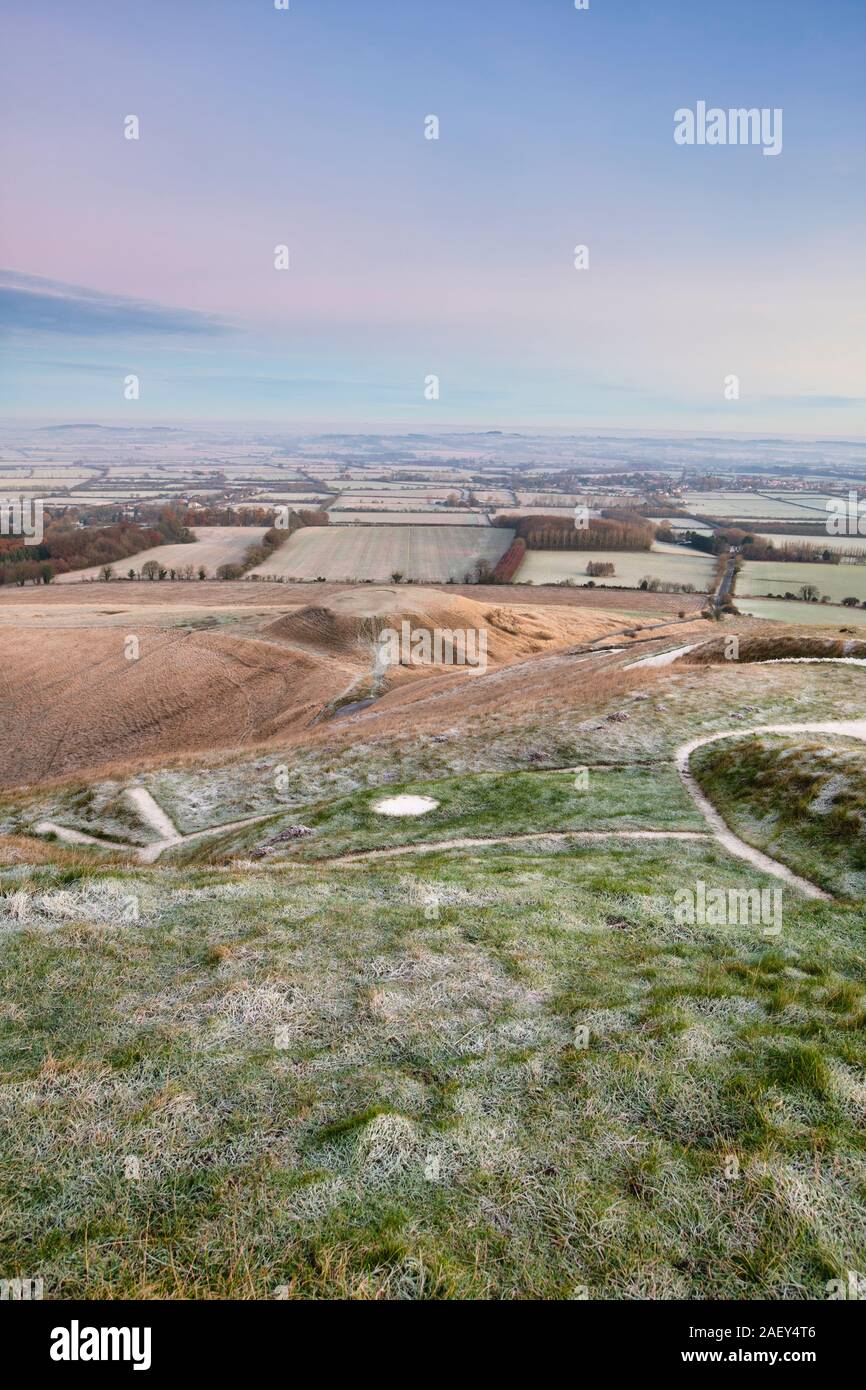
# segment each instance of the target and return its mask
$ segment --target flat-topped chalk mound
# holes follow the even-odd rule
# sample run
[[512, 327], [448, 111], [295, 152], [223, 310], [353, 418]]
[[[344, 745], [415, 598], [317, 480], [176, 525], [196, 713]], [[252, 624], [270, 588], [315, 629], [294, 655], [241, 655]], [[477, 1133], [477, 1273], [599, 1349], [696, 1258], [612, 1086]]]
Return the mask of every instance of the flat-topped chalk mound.
[[384, 799], [374, 804], [373, 809], [376, 813], [392, 817], [419, 816], [427, 813], [438, 806], [439, 802], [431, 797], [405, 794]]

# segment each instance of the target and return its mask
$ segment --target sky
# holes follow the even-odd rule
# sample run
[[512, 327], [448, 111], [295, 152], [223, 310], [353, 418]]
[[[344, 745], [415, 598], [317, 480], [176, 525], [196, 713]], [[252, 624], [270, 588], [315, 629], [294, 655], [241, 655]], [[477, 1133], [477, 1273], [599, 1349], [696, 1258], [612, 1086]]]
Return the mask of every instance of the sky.
[[[863, 0], [725, 0], [594, 0], [582, 11], [570, 0], [291, 0], [287, 11], [268, 0], [2, 0], [0, 306], [3, 334], [0, 404], [7, 419], [120, 423], [236, 422], [307, 426], [648, 428], [866, 436], [866, 6]], [[783, 145], [775, 157], [752, 145], [677, 145], [675, 111], [707, 107], [781, 109]], [[288, 246], [289, 269], [275, 269], [275, 246]], [[575, 269], [575, 246], [588, 246], [588, 269]], [[139, 140], [124, 138], [126, 117], [138, 117]], [[424, 138], [428, 116], [439, 119], [439, 140]], [[138, 377], [138, 398], [127, 399], [129, 376]]]

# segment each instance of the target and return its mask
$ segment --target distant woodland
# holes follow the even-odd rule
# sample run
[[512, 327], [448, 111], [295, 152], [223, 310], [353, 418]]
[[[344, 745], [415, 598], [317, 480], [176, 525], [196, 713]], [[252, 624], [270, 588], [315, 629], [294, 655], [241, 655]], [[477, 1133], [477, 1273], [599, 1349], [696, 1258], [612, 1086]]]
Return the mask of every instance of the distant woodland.
[[194, 537], [178, 515], [170, 508], [166, 508], [155, 522], [147, 525], [123, 521], [105, 527], [81, 526], [66, 518], [54, 520], [46, 513], [42, 541], [37, 545], [23, 545], [23, 538], [16, 536], [0, 536], [0, 584], [50, 583], [56, 574], [87, 567], [109, 565], [135, 554], [166, 543], [192, 542]]

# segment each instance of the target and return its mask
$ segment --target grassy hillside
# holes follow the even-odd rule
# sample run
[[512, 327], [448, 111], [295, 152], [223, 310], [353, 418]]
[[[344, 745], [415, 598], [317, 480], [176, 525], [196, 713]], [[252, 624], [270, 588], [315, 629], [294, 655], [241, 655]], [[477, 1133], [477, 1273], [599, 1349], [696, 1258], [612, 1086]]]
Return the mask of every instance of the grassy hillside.
[[699, 748], [692, 758], [692, 769], [703, 789], [739, 836], [839, 896], [861, 899], [866, 891], [866, 746], [849, 741], [765, 736]]
[[[267, 748], [236, 743], [217, 756], [186, 755], [142, 771], [32, 785], [0, 799], [0, 1274], [44, 1278], [46, 1297], [418, 1298], [823, 1299], [829, 1281], [866, 1268], [866, 961], [860, 842], [862, 756], [848, 741], [745, 739], [695, 753], [696, 774], [738, 832], [849, 898], [814, 902], [785, 884], [782, 929], [683, 921], [681, 891], [779, 888], [715, 838], [675, 771], [675, 752], [689, 739], [773, 723], [863, 717], [862, 667], [720, 663], [637, 668], [630, 648], [602, 653], [546, 651], [465, 682], [417, 682], [356, 719], [312, 724]], [[135, 865], [129, 850], [158, 832], [135, 788], [149, 791], [181, 832], [206, 836], [171, 846], [154, 866]], [[124, 842], [119, 850], [56, 848], [36, 830], [43, 819]], [[393, 821], [375, 814], [374, 802], [403, 791], [430, 796], [439, 804], [423, 818]], [[398, 848], [400, 857], [339, 861], [338, 855]], [[292, 823], [312, 829], [303, 840], [275, 840]], [[276, 640], [267, 663], [283, 669]]]
[[792, 899], [782, 942], [766, 943], [749, 928], [676, 925], [673, 894], [688, 878], [726, 887], [740, 882], [742, 867], [707, 842], [666, 845], [610, 843], [561, 852], [491, 849], [329, 870], [297, 868], [290, 876], [198, 870], [100, 874], [22, 865], [3, 874], [0, 1047], [4, 1275], [41, 1273], [47, 1297], [274, 1297], [476, 1297], [751, 1298], [821, 1298], [827, 1280], [864, 1267], [866, 1003], [862, 913]]
[[[172, 863], [219, 862], [245, 853], [272, 838], [291, 825], [302, 824], [313, 832], [309, 837], [281, 844], [276, 857], [313, 859], [429, 841], [522, 834], [551, 830], [665, 829], [703, 831], [707, 829], [672, 768], [586, 767], [585, 786], [576, 786], [575, 772], [519, 772], [394, 783], [296, 811], [170, 852]], [[374, 811], [381, 798], [405, 793], [430, 797], [440, 804], [419, 818], [391, 819]]]

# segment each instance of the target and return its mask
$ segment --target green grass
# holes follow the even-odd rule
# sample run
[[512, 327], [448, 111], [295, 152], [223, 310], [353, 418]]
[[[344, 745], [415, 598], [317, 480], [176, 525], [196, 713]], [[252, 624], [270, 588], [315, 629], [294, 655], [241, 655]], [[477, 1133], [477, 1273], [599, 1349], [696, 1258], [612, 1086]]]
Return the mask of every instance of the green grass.
[[[782, 939], [769, 945], [753, 929], [677, 926], [672, 896], [686, 881], [735, 886], [743, 868], [712, 845], [611, 844], [455, 852], [347, 869], [248, 876], [209, 868], [64, 878], [47, 868], [4, 873], [0, 892], [26, 894], [29, 909], [4, 926], [0, 973], [0, 1165], [3, 1277], [42, 1275], [47, 1297], [270, 1297], [283, 1285], [294, 1298], [559, 1298], [583, 1286], [601, 1298], [822, 1298], [826, 1280], [864, 1265], [864, 915], [791, 898]], [[131, 894], [141, 901], [137, 923], [119, 921], [111, 904]], [[732, 1155], [740, 1167], [736, 1181], [724, 1177]]]
[[[776, 721], [860, 716], [863, 672], [841, 668], [737, 666], [733, 663], [652, 675], [640, 693], [618, 688], [601, 704], [576, 681], [572, 708], [541, 708], [517, 722], [506, 707], [433, 737], [411, 731], [338, 749], [318, 743], [148, 774], [142, 780], [185, 831], [267, 811], [269, 822], [195, 847], [190, 863], [149, 868], [9, 866], [0, 877], [0, 1277], [43, 1277], [47, 1297], [269, 1298], [284, 1286], [292, 1298], [567, 1298], [586, 1286], [593, 1298], [791, 1299], [825, 1297], [827, 1281], [866, 1268], [866, 918], [859, 902], [809, 903], [785, 888], [782, 937], [766, 940], [758, 928], [682, 925], [673, 912], [676, 891], [700, 881], [715, 888], [777, 887], [710, 842], [545, 841], [428, 853], [337, 867], [314, 857], [425, 839], [518, 834], [548, 828], [702, 828], [670, 767], [675, 746], [695, 734]], [[842, 769], [858, 816], [857, 767], [844, 763], [851, 746], [777, 760], [773, 739], [751, 785], [720, 763], [710, 793], [744, 839], [773, 820], [781, 850], [801, 872], [857, 887], [852, 825], [798, 832], [804, 803]], [[208, 854], [240, 856], [291, 821], [314, 826], [290, 873], [211, 866]], [[39, 817], [63, 821], [81, 787], [6, 799], [2, 822], [22, 830]], [[441, 807], [415, 822], [376, 817], [371, 802], [404, 789], [436, 795]], [[120, 788], [106, 780], [78, 810], [100, 826]], [[589, 789], [577, 792], [570, 774], [526, 768], [588, 764]], [[274, 768], [289, 765], [287, 802], [274, 792]], [[752, 741], [697, 753], [733, 752], [742, 761]]]
[[862, 899], [866, 890], [866, 747], [852, 740], [763, 736], [733, 743], [712, 745], [696, 750], [691, 766], [701, 786], [734, 830], [745, 839], [840, 897]]
[[[239, 754], [199, 766], [163, 768], [138, 777], [184, 834], [256, 815], [285, 814], [291, 820], [304, 822], [308, 811], [365, 789], [393, 790], [394, 786], [468, 775], [583, 764], [617, 763], [639, 765], [671, 763], [675, 746], [697, 733], [730, 730], [733, 714], [760, 723], [863, 716], [863, 669], [829, 665], [817, 669], [807, 666], [750, 667], [747, 684], [735, 662], [724, 662], [711, 670], [695, 667], [672, 668], [641, 692], [615, 690], [606, 700], [587, 699], [576, 665], [574, 707], [546, 709], [515, 719], [507, 705], [434, 735], [411, 730], [380, 740], [373, 737], [337, 750], [317, 739], [305, 745]], [[0, 833], [24, 833], [41, 818], [72, 825], [67, 787], [0, 798]], [[105, 781], [97, 788], [106, 801], [119, 794], [121, 783]], [[108, 825], [91, 820], [84, 828], [112, 839]], [[621, 723], [605, 723], [605, 714], [626, 711], [630, 719]], [[287, 768], [286, 790], [275, 789], [278, 769]]]
[[[314, 832], [311, 837], [282, 844], [273, 858], [312, 859], [377, 848], [459, 838], [513, 835], [548, 830], [674, 829], [703, 831], [705, 826], [674, 771], [668, 767], [588, 768], [586, 789], [578, 788], [574, 772], [519, 772], [477, 775], [391, 784], [296, 812], [171, 851], [170, 860], [176, 863], [222, 862], [228, 857], [239, 857], [299, 820]], [[372, 809], [383, 797], [415, 792], [440, 802], [437, 807], [420, 817], [390, 818]]]

